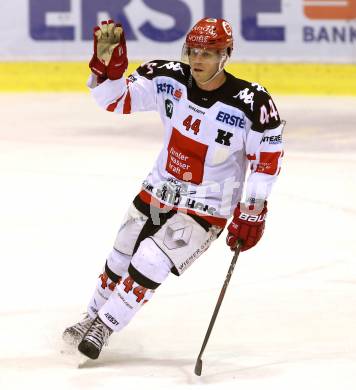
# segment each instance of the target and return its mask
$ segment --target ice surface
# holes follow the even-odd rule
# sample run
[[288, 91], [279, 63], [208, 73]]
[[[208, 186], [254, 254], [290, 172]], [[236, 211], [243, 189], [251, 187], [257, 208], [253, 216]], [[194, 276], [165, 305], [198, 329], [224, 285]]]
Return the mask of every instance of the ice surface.
[[161, 145], [162, 128], [156, 113], [144, 113], [121, 117], [99, 110], [87, 94], [4, 95], [0, 96], [0, 241], [1, 280], [0, 331], [0, 389], [127, 389], [215, 388], [292, 390], [297, 389], [350, 390], [356, 387], [356, 245], [354, 237], [356, 214], [356, 155], [356, 98], [334, 98], [276, 97], [276, 103], [288, 123], [285, 131], [286, 151], [284, 168], [271, 196], [265, 235], [257, 247], [240, 256], [203, 359], [203, 372], [200, 378], [194, 375], [195, 361], [232, 256], [222, 238], [180, 278], [171, 275], [152, 300], [120, 334], [115, 334], [97, 362], [86, 362], [78, 369], [78, 355], [61, 354], [61, 334], [64, 328], [77, 320], [85, 307], [127, 207], [137, 192]]

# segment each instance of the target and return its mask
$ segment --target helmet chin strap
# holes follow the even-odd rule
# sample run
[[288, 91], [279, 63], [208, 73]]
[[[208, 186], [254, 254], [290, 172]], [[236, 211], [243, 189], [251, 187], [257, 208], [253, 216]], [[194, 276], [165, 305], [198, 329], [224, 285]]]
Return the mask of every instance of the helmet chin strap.
[[221, 58], [218, 69], [209, 79], [203, 82], [199, 82], [199, 84], [204, 85], [205, 85], [210, 82], [218, 76], [223, 70], [226, 63], [228, 59], [228, 55], [226, 54], [224, 54]]

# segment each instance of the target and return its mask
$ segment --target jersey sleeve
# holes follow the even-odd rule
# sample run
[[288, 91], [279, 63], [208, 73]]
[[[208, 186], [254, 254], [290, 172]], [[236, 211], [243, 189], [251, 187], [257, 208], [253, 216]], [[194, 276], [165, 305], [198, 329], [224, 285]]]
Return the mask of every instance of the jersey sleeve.
[[272, 98], [264, 88], [255, 84], [257, 90], [252, 117], [252, 123], [246, 139], [246, 154], [250, 164], [250, 173], [247, 179], [246, 188], [245, 199], [248, 203], [267, 199], [276, 180], [280, 172], [283, 153], [283, 142], [282, 137], [285, 121], [281, 121], [278, 111]]
[[157, 111], [157, 106], [156, 95], [153, 81], [149, 74], [150, 70], [148, 63], [142, 65], [132, 74], [126, 78], [123, 77], [117, 80], [107, 80], [97, 86], [93, 75], [89, 78], [88, 85], [91, 90], [91, 94], [98, 105], [108, 111], [120, 114], [129, 114], [133, 112], [144, 111]]

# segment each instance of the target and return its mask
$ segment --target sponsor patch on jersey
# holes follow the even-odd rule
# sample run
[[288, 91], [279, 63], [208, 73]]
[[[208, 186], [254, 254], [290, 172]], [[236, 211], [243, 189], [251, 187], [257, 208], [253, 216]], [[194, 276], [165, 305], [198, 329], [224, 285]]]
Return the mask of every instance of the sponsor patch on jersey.
[[174, 108], [174, 104], [173, 103], [170, 99], [166, 99], [165, 102], [165, 107], [166, 115], [168, 118], [172, 118]]
[[281, 144], [282, 142], [282, 136], [280, 133], [279, 135], [273, 136], [263, 136], [263, 137], [260, 143], [262, 144], [262, 143], [277, 144]]
[[205, 113], [206, 112], [190, 104], [189, 105], [189, 109], [190, 109], [195, 112], [199, 114], [200, 114], [204, 115]]
[[169, 94], [173, 96], [174, 90], [175, 90], [173, 85], [168, 83], [158, 83], [156, 84], [157, 88], [157, 94], [164, 93], [165, 93]]
[[227, 131], [219, 129], [217, 131], [218, 133], [216, 138], [215, 141], [216, 142], [222, 145], [229, 146], [231, 145], [231, 138], [233, 137], [233, 133], [231, 133]]
[[222, 111], [219, 111], [216, 117], [216, 120], [220, 122], [225, 123], [229, 125], [241, 128], [244, 128], [245, 124], [245, 122], [244, 118], [234, 115], [229, 114]]
[[208, 148], [208, 146], [183, 135], [175, 128], [173, 128], [170, 140], [168, 146], [168, 154], [166, 166], [166, 170], [175, 177], [180, 180], [197, 184], [201, 184], [203, 178], [205, 161]]
[[281, 152], [260, 152], [260, 158], [259, 162], [257, 166], [256, 172], [263, 173], [271, 175], [275, 175], [277, 171], [278, 167], [278, 162], [280, 155], [281, 157]]
[[179, 101], [181, 98], [183, 93], [181, 89], [180, 88], [176, 89], [175, 88], [172, 84], [168, 83], [158, 83], [156, 84], [157, 90], [157, 94], [161, 94], [159, 93], [165, 94], [163, 93], [168, 94], [172, 96], [174, 100]]
[[173, 96], [175, 100], [179, 101], [181, 99], [182, 95], [182, 90], [180, 89], [176, 89], [174, 92]]

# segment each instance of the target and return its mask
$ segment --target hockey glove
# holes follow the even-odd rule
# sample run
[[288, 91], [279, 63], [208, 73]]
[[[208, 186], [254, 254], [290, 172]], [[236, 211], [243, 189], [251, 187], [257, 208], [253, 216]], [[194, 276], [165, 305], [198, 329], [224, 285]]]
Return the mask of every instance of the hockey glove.
[[242, 241], [241, 251], [245, 251], [255, 246], [262, 236], [264, 231], [265, 224], [265, 220], [267, 213], [267, 201], [264, 201], [261, 207], [257, 208], [252, 206], [247, 207], [243, 204], [238, 203], [238, 204], [234, 212], [233, 220], [228, 226], [228, 234], [226, 240], [228, 246], [230, 246], [231, 250], [235, 250], [237, 245], [238, 239]]
[[121, 24], [116, 24], [111, 20], [102, 22], [100, 27], [96, 26], [94, 29], [94, 53], [89, 65], [90, 68], [94, 74], [98, 76], [98, 82], [101, 82], [108, 78], [112, 80], [120, 79], [123, 75], [128, 65], [126, 43], [124, 33]]

